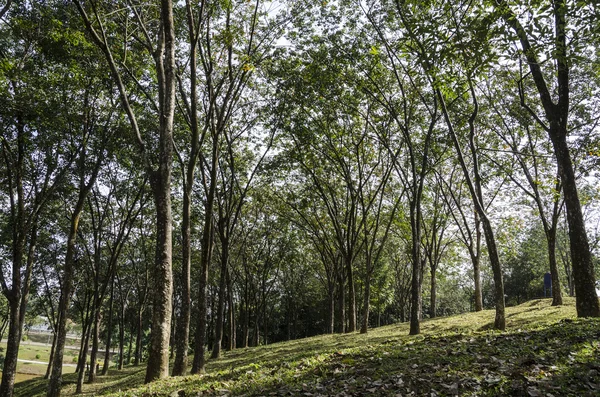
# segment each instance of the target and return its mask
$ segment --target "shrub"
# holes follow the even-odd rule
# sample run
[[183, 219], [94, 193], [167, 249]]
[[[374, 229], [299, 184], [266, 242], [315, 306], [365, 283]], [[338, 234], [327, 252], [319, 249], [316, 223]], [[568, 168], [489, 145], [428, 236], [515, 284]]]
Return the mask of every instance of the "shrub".
[[36, 354], [35, 358], [38, 359], [42, 358], [41, 357], [41, 355], [40, 354]]

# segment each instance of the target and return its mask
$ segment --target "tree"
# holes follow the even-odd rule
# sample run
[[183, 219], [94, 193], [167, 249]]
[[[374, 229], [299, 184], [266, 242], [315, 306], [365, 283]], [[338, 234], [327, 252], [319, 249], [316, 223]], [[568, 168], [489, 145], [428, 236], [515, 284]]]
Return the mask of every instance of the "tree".
[[[565, 0], [543, 2], [527, 11], [527, 15], [531, 15], [537, 20], [533, 31], [526, 30], [509, 2], [505, 0], [496, 0], [495, 7], [515, 36], [505, 36], [519, 43], [524, 58], [527, 63], [543, 109], [542, 117], [530, 106], [529, 98], [521, 96], [521, 104], [547, 133], [552, 144], [561, 178], [568, 224], [574, 283], [577, 297], [576, 304], [578, 317], [600, 317], [600, 306], [595, 288], [595, 274], [580, 201], [573, 164], [567, 139], [569, 131], [570, 99], [570, 66], [578, 50], [583, 51], [585, 44], [579, 41], [579, 34], [574, 35], [576, 39], [569, 43], [567, 36], [581, 28], [589, 30], [590, 26], [583, 23], [583, 18], [593, 11], [592, 6], [579, 8], [577, 13], [584, 17], [567, 19], [574, 6], [572, 2]], [[542, 64], [540, 54], [542, 49], [550, 55], [551, 62]]]
[[[124, 20], [132, 18], [139, 29], [141, 37], [107, 30], [115, 25], [105, 20], [105, 10], [92, 3], [92, 19], [81, 2], [74, 0], [78, 10], [92, 39], [104, 55], [120, 97], [121, 105], [127, 116], [135, 141], [152, 189], [156, 213], [156, 229], [157, 233], [152, 294], [153, 301], [152, 330], [146, 377], [147, 382], [168, 376], [168, 365], [172, 310], [172, 229], [171, 202], [171, 179], [173, 148], [173, 124], [175, 109], [175, 88], [176, 84], [175, 55], [175, 30], [173, 14], [173, 4], [171, 0], [161, 0], [160, 7], [150, 8], [131, 2], [123, 3]], [[134, 56], [127, 56], [141, 46], [153, 61], [153, 67], [148, 64], [142, 65], [142, 70], [156, 77], [156, 85], [147, 85], [133, 78], [139, 92], [153, 111], [149, 118], [155, 121], [141, 125], [138, 120], [145, 116], [132, 101], [124, 78], [137, 66], [128, 64]], [[126, 40], [123, 44], [124, 51], [121, 59], [116, 58], [110, 39], [121, 40], [122, 36]], [[127, 31], [129, 24], [117, 22], [117, 27]], [[151, 20], [157, 20], [158, 24], [150, 24]]]

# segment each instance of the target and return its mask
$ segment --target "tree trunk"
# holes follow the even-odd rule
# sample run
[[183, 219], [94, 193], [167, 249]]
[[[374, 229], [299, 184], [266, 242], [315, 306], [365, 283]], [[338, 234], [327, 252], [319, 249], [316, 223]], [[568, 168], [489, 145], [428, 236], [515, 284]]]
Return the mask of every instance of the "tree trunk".
[[[86, 327], [86, 331], [83, 336], [80, 351], [78, 362], [78, 375], [76, 389], [76, 394], [81, 394], [83, 391], [83, 386], [85, 375], [85, 365], [87, 361], [87, 355], [89, 348], [89, 343], [90, 335], [93, 330], [92, 324], [90, 324]], [[90, 361], [90, 375], [91, 373], [91, 367], [95, 366], [95, 361]]]
[[[92, 348], [90, 356], [90, 362], [93, 364], [90, 368], [88, 379], [88, 383], [95, 383], [97, 374], [95, 364], [97, 360], [97, 355], [99, 348], [99, 333], [100, 321], [101, 317], [100, 313], [101, 307], [95, 307], [94, 310], [95, 311], [94, 316], [92, 332]], [[98, 299], [95, 298], [94, 301], [98, 303]]]
[[329, 282], [328, 285], [329, 286], [328, 291], [328, 326], [327, 333], [332, 334], [335, 332], [335, 286], [333, 282]]
[[161, 100], [161, 108], [159, 114], [159, 161], [158, 170], [154, 171], [150, 177], [156, 210], [156, 248], [154, 276], [152, 330], [150, 337], [149, 353], [145, 379], [146, 383], [169, 376], [169, 345], [171, 328], [173, 283], [172, 278], [172, 226], [171, 203], [171, 178], [173, 147], [173, 124], [175, 105], [175, 39], [172, 0], [161, 0], [161, 29], [162, 35], [160, 49], [156, 56]]
[[595, 288], [595, 280], [594, 267], [591, 255], [580, 202], [578, 195], [573, 167], [566, 138], [566, 133], [557, 131], [558, 126], [553, 125], [558, 123], [552, 123], [550, 134], [562, 181], [565, 204], [569, 229], [570, 249], [572, 260], [574, 286], [576, 293], [576, 306], [578, 317], [600, 317], [600, 307]]
[[246, 297], [244, 299], [243, 317], [242, 332], [242, 347], [247, 348], [249, 345], [249, 304], [247, 295], [246, 293]]
[[[229, 242], [227, 237], [221, 236], [222, 245], [220, 277], [218, 294], [216, 315], [215, 334], [215, 338], [212, 351], [211, 358], [216, 359], [220, 357], [221, 347], [223, 337], [224, 319], [224, 309], [226, 297], [226, 279], [227, 267], [229, 252]], [[223, 230], [219, 233], [222, 234]]]
[[114, 293], [114, 278], [111, 282], [111, 291], [109, 301], [108, 303], [109, 309], [107, 327], [107, 334], [106, 341], [104, 362], [102, 371], [102, 375], [107, 375], [109, 370], [110, 362], [110, 347], [112, 343], [112, 329], [113, 315]]
[[436, 274], [437, 266], [432, 263], [430, 272], [431, 276], [430, 297], [430, 318], [435, 318], [436, 316], [436, 311], [437, 287]]
[[123, 369], [124, 361], [125, 329], [125, 322], [124, 318], [125, 312], [124, 310], [121, 310], [121, 315], [119, 321], [119, 351], [118, 370], [122, 370]]
[[353, 277], [353, 267], [351, 255], [347, 255], [345, 259], [346, 265], [346, 269], [348, 281], [348, 304], [349, 320], [348, 329], [345, 331], [349, 333], [356, 331], [356, 299], [354, 282]]
[[142, 332], [143, 322], [143, 311], [144, 311], [142, 306], [140, 306], [137, 319], [136, 336], [135, 350], [134, 359], [134, 366], [140, 365], [142, 358], [142, 338], [143, 330]]
[[563, 304], [562, 295], [562, 291], [559, 277], [557, 261], [556, 256], [556, 226], [546, 232], [548, 251], [550, 271], [552, 279], [552, 306], [558, 306]]
[[72, 216], [69, 234], [67, 241], [67, 248], [63, 270], [62, 287], [58, 308], [58, 316], [57, 339], [50, 380], [49, 379], [47, 397], [60, 397], [62, 382], [62, 367], [67, 330], [66, 326], [73, 285], [75, 260], [75, 249], [76, 239], [80, 216], [83, 210], [84, 200], [88, 192], [80, 192], [79, 199]]
[[152, 324], [145, 381], [147, 383], [157, 379], [168, 377], [170, 330], [171, 332], [172, 288], [171, 257], [172, 252], [171, 231], [171, 195], [169, 182], [161, 182], [162, 176], [154, 175], [153, 188], [157, 213], [156, 224], [157, 235], [156, 264], [154, 271], [153, 305]]
[[370, 258], [367, 258], [366, 272], [365, 281], [363, 303], [363, 314], [362, 323], [360, 331], [361, 334], [366, 334], [368, 330], [370, 303], [370, 293], [371, 273], [371, 269]]
[[133, 339], [133, 330], [130, 330], [130, 336], [129, 334], [128, 345], [127, 358], [126, 362], [128, 366], [131, 362], [131, 358]]
[[505, 330], [505, 303], [502, 271], [498, 253], [495, 239], [490, 221], [487, 217], [480, 214], [482, 223], [483, 230], [486, 241], [490, 263], [493, 272], [495, 299], [495, 306], [496, 310], [495, 317], [494, 328], [501, 330]]
[[176, 355], [172, 372], [173, 376], [181, 376], [186, 374], [188, 365], [189, 331], [191, 315], [191, 287], [190, 280], [191, 258], [191, 193], [192, 181], [188, 179], [183, 198], [182, 237], [182, 258], [181, 281], [181, 312], [178, 318], [176, 332], [176, 340], [175, 345]]
[[474, 249], [471, 255], [474, 273], [475, 297], [475, 311], [478, 312], [483, 310], [483, 296], [481, 280], [481, 270], [480, 266], [481, 250], [481, 230], [479, 217], [476, 211], [475, 213], [475, 232], [476, 236]]
[[195, 351], [191, 374], [205, 373], [205, 354], [206, 338], [207, 316], [207, 291], [209, 266], [212, 258], [213, 240], [213, 218], [215, 195], [217, 180], [217, 169], [219, 154], [219, 137], [215, 132], [213, 135], [211, 163], [209, 192], [207, 194], [201, 249], [198, 302], [198, 323], [195, 338]]
[[[0, 396], [5, 396], [12, 397], [14, 390], [14, 385], [16, 374], [16, 368], [18, 360], [18, 355], [27, 306], [28, 302], [30, 283], [37, 243], [37, 214], [32, 221], [31, 234], [24, 275], [22, 279], [21, 271], [25, 242], [24, 238], [20, 239], [14, 243], [13, 254], [13, 271], [18, 269], [19, 274], [13, 274], [13, 282], [12, 291], [6, 295], [9, 307], [8, 320], [9, 333], [7, 339], [7, 347], [2, 376], [2, 381], [0, 385]], [[20, 237], [24, 237], [25, 229], [21, 224]], [[22, 184], [19, 180], [19, 196], [22, 197]], [[23, 212], [22, 206], [18, 211]], [[22, 215], [17, 217], [22, 220]]]
[[44, 379], [49, 379], [51, 372], [52, 365], [55, 349], [57, 338], [57, 333], [53, 331], [53, 335], [51, 348], [47, 367], [46, 372], [44, 376]]
[[345, 313], [345, 285], [343, 276], [338, 275], [338, 287], [337, 306], [338, 318], [337, 333], [345, 333], [345, 320], [346, 322]]
[[22, 336], [22, 326], [20, 308], [21, 308], [20, 299], [18, 299], [13, 295], [9, 301], [9, 330], [7, 340], [7, 347], [2, 374], [2, 383], [0, 389], [0, 395], [3, 396], [12, 397], [13, 393], [16, 374], [17, 361], [21, 338]]
[[411, 224], [411, 251], [412, 265], [411, 288], [410, 313], [410, 328], [409, 335], [418, 335], [420, 332], [420, 323], [422, 316], [422, 277], [423, 271], [422, 266], [420, 246], [421, 242], [421, 230], [420, 201], [415, 193], [415, 198], [411, 204], [410, 212]]
[[235, 310], [233, 286], [229, 271], [228, 270], [226, 274], [227, 278], [228, 303], [229, 309], [229, 317], [228, 321], [229, 325], [229, 339], [228, 350], [230, 351], [236, 349], [236, 331]]

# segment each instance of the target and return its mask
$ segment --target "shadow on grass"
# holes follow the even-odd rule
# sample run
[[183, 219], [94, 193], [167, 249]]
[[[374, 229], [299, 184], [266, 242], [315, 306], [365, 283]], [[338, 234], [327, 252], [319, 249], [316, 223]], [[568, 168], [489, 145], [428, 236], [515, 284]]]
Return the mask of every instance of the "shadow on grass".
[[[509, 376], [501, 372], [499, 379], [486, 380], [483, 369], [492, 373], [501, 369], [503, 364], [526, 353], [536, 355], [536, 350], [529, 343], [521, 344], [514, 342], [521, 339], [519, 330], [532, 328], [525, 341], [532, 341], [531, 332], [552, 332], [557, 335], [562, 327], [556, 325], [558, 320], [575, 317], [574, 302], [568, 301], [564, 307], [550, 307], [551, 300], [537, 300], [517, 307], [507, 308], [507, 334], [491, 330], [494, 314], [493, 310], [425, 320], [421, 324], [422, 335], [408, 337], [408, 324], [397, 324], [369, 330], [368, 334], [327, 335], [251, 348], [238, 349], [225, 353], [221, 359], [208, 361], [206, 375], [169, 378], [143, 386], [145, 367], [127, 367], [122, 371], [110, 371], [109, 376], [99, 378], [99, 383], [84, 386], [85, 395], [115, 394], [121, 396], [147, 395], [167, 396], [174, 391], [184, 390], [187, 395], [196, 395], [200, 392], [221, 395], [219, 390], [227, 389], [233, 394], [263, 395], [271, 393], [293, 395], [308, 393], [320, 393], [322, 388], [332, 392], [347, 392], [352, 385], [355, 394], [370, 393], [387, 394], [387, 390], [413, 389], [417, 394], [430, 393], [433, 389], [440, 395], [465, 390], [493, 390], [497, 387], [508, 388]], [[17, 396], [45, 395], [46, 380], [17, 385]], [[70, 395], [74, 390], [74, 383], [65, 387], [63, 395]], [[496, 340], [505, 340], [508, 346], [506, 354]], [[546, 372], [559, 376], [559, 370]], [[429, 387], [419, 378], [433, 383]], [[491, 361], [490, 357], [496, 357], [497, 361]]]

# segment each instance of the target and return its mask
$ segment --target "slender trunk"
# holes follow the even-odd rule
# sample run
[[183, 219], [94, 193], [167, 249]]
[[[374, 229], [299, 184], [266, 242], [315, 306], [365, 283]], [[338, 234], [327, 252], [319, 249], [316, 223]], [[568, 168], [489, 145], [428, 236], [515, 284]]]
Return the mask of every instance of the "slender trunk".
[[260, 328], [259, 323], [260, 325], [259, 318], [259, 309], [257, 304], [257, 308], [254, 312], [254, 327], [253, 342], [253, 346], [257, 347], [260, 343]]
[[370, 258], [367, 258], [367, 267], [366, 271], [365, 282], [363, 302], [363, 315], [361, 328], [360, 333], [362, 334], [366, 334], [368, 330], [369, 316], [370, 294], [371, 274], [371, 270]]
[[345, 333], [345, 320], [346, 322], [345, 313], [345, 287], [344, 278], [340, 275], [338, 275], [338, 289], [337, 304], [338, 320], [337, 333]]
[[345, 332], [356, 332], [356, 299], [354, 282], [353, 277], [352, 255], [350, 253], [345, 259], [346, 265], [346, 269], [348, 281], [348, 301], [349, 321], [348, 328]]
[[124, 343], [125, 335], [125, 323], [124, 319], [125, 311], [121, 309], [121, 316], [119, 320], [119, 351], [118, 370], [122, 370], [123, 369], [124, 361], [124, 347], [125, 341]]
[[411, 290], [410, 328], [409, 335], [416, 335], [420, 333], [420, 322], [422, 315], [422, 295], [421, 291], [422, 287], [422, 266], [420, 246], [421, 242], [420, 208], [419, 207], [420, 203], [413, 202], [410, 209], [411, 225], [411, 239], [412, 243], [411, 248], [412, 267]]
[[494, 326], [496, 329], [503, 330], [505, 329], [505, 304], [503, 280], [502, 270], [497, 249], [496, 241], [493, 232], [489, 219], [485, 216], [481, 216], [483, 231], [487, 246], [490, 263], [493, 273], [494, 284], [495, 306], [496, 309]]
[[247, 348], [249, 345], [249, 303], [247, 293], [244, 299], [243, 319], [242, 330], [242, 347]]
[[[37, 215], [33, 221], [30, 241], [25, 270], [23, 278], [20, 273], [13, 275], [13, 293], [7, 295], [9, 308], [8, 321], [9, 332], [7, 342], [7, 347], [3, 370], [2, 379], [0, 386], [0, 396], [12, 397], [14, 386], [18, 356], [27, 307], [31, 277], [37, 242]], [[23, 238], [22, 242], [15, 245], [13, 261], [14, 268], [20, 272], [25, 242]], [[22, 185], [19, 184], [19, 196], [22, 196]], [[18, 211], [23, 212], [22, 207]], [[23, 233], [26, 231], [22, 230], [19, 232]]]
[[436, 310], [437, 288], [436, 275], [437, 265], [431, 263], [431, 268], [430, 272], [431, 276], [430, 297], [430, 318], [435, 318], [436, 316]]
[[227, 278], [227, 283], [229, 314], [229, 341], [228, 350], [230, 351], [236, 349], [236, 333], [235, 310], [234, 297], [232, 281], [228, 270], [226, 274]]
[[224, 312], [224, 308], [226, 297], [226, 278], [229, 249], [229, 242], [227, 237], [222, 236], [221, 239], [222, 243], [221, 262], [220, 277], [218, 294], [216, 315], [215, 336], [211, 358], [215, 359], [220, 357], [222, 338], [223, 340]]
[[83, 330], [82, 328], [82, 337], [80, 341], [80, 347], [78, 351], [77, 364], [76, 368], [75, 373], [83, 372], [85, 368], [85, 361], [83, 357], [84, 349], [89, 334], [90, 326], [87, 321], [86, 322], [82, 315]]
[[[76, 394], [81, 394], [83, 391], [83, 386], [85, 375], [85, 364], [87, 361], [87, 355], [89, 348], [89, 343], [90, 335], [93, 330], [92, 324], [89, 324], [86, 328], [85, 334], [83, 335], [78, 362], [78, 375], [76, 389]], [[90, 366], [93, 367], [95, 366], [95, 361], [90, 360]], [[90, 367], [90, 375], [92, 369]]]
[[143, 321], [143, 307], [144, 306], [140, 305], [137, 318], [136, 337], [134, 360], [134, 366], [140, 365], [142, 357], [142, 337], [143, 331], [142, 333]]
[[562, 291], [558, 272], [558, 268], [556, 256], [556, 226], [547, 231], [546, 235], [547, 239], [548, 252], [550, 271], [552, 278], [552, 306], [558, 306], [563, 304], [562, 295]]
[[199, 139], [198, 113], [197, 108], [198, 101], [197, 88], [197, 53], [196, 26], [190, 0], [186, 0], [186, 5], [190, 51], [190, 106], [191, 148], [184, 178], [184, 187], [182, 217], [182, 258], [181, 281], [181, 303], [180, 314], [177, 322], [176, 337], [176, 356], [172, 373], [174, 377], [187, 374], [188, 365], [189, 331], [191, 316], [191, 196], [193, 192], [194, 177], [198, 155]]
[[328, 316], [327, 333], [332, 334], [335, 332], [335, 286], [332, 280], [329, 284], [328, 293]]
[[130, 330], [130, 332], [128, 342], [128, 347], [126, 364], [129, 365], [131, 362], [131, 358], [133, 339], [133, 330]]
[[[94, 310], [95, 311], [94, 316], [92, 332], [92, 349], [90, 355], [90, 362], [94, 364], [90, 368], [88, 379], [88, 383], [95, 383], [97, 374], [95, 364], [97, 360], [97, 355], [99, 348], [99, 331], [101, 315], [100, 314], [100, 307], [95, 307]], [[93, 301], [98, 302], [97, 296]]]
[[58, 308], [58, 316], [57, 339], [55, 353], [53, 359], [51, 375], [48, 385], [47, 397], [60, 397], [62, 382], [62, 366], [67, 332], [66, 327], [67, 320], [74, 279], [75, 253], [75, 249], [76, 239], [80, 216], [83, 209], [84, 199], [87, 194], [80, 192], [80, 196], [71, 219], [71, 223], [69, 235], [67, 241], [67, 248], [63, 270], [62, 287]]
[[[172, 312], [172, 280], [171, 257], [172, 253], [171, 218], [171, 195], [169, 182], [160, 182], [164, 177], [155, 173], [152, 183], [156, 207], [157, 216], [156, 220], [157, 240], [154, 275], [153, 302], [152, 325], [145, 381], [146, 383], [168, 376], [169, 356], [169, 349]], [[169, 172], [164, 169], [165, 174], [170, 178]]]
[[212, 257], [213, 239], [213, 215], [215, 196], [217, 181], [217, 164], [219, 156], [218, 144], [219, 142], [218, 135], [214, 134], [212, 152], [209, 190], [207, 195], [201, 249], [201, 259], [199, 280], [198, 307], [198, 323], [195, 338], [195, 351], [191, 374], [203, 373], [205, 370], [205, 354], [206, 338], [207, 316], [207, 304], [206, 299], [207, 295], [208, 275], [209, 266]]
[[[106, 328], [107, 334], [106, 341], [104, 362], [102, 371], [102, 375], [107, 375], [109, 369], [110, 363], [110, 347], [112, 343], [112, 329], [113, 315], [114, 293], [114, 278], [111, 282], [111, 289], [109, 301], [108, 303], [109, 309], [107, 325], [107, 330]], [[95, 363], [92, 364], [96, 365]]]
[[46, 372], [44, 376], [44, 379], [49, 379], [51, 372], [52, 365], [55, 349], [57, 338], [57, 333], [53, 331], [53, 336], [51, 348], [47, 367]]
[[153, 271], [154, 280], [152, 326], [147, 367], [145, 379], [146, 383], [169, 376], [169, 347], [171, 327], [173, 282], [172, 277], [172, 225], [171, 202], [171, 178], [173, 147], [173, 124], [175, 105], [175, 39], [172, 0], [161, 0], [161, 34], [159, 50], [155, 56], [157, 66], [160, 91], [159, 132], [159, 168], [151, 173], [150, 178], [156, 210], [156, 242], [155, 265]]
[[577, 190], [573, 166], [570, 156], [565, 133], [561, 134], [551, 129], [551, 137], [563, 185], [563, 190], [569, 230], [570, 249], [572, 260], [574, 286], [576, 293], [576, 306], [578, 317], [600, 317], [600, 308], [595, 286], [595, 274], [582, 212]]
[[0, 388], [0, 396], [12, 397], [13, 393], [16, 374], [17, 361], [21, 338], [22, 336], [22, 324], [20, 321], [20, 299], [16, 299], [13, 296], [9, 301], [9, 330], [7, 340], [7, 347], [2, 374], [2, 384]]
[[483, 297], [481, 279], [481, 269], [480, 265], [481, 249], [481, 230], [479, 216], [475, 211], [475, 244], [472, 248], [470, 253], [473, 266], [474, 274], [474, 281], [475, 289], [474, 293], [475, 303], [475, 311], [479, 312], [483, 310]]
[[186, 374], [188, 365], [189, 331], [191, 316], [191, 287], [190, 280], [191, 258], [191, 193], [192, 181], [188, 180], [184, 194], [183, 200], [182, 235], [182, 258], [181, 281], [181, 303], [180, 314], [177, 321], [175, 349], [176, 353], [172, 372], [173, 376], [181, 376]]

